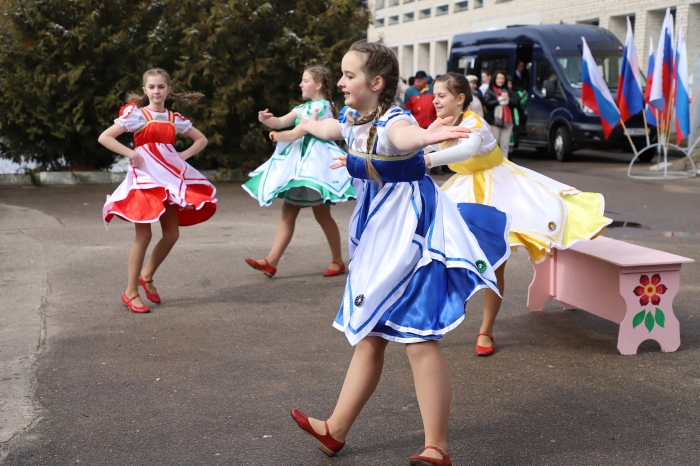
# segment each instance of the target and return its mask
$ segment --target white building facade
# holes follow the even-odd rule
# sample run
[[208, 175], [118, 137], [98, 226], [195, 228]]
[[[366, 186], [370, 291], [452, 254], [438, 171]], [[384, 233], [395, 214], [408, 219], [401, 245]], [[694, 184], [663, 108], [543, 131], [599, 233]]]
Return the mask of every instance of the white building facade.
[[421, 69], [433, 76], [446, 72], [452, 38], [457, 34], [503, 28], [512, 25], [532, 25], [552, 23], [589, 24], [609, 29], [624, 43], [626, 32], [626, 16], [632, 20], [640, 67], [646, 72], [650, 39], [656, 48], [666, 9], [671, 7], [677, 36], [677, 22], [682, 16], [687, 42], [690, 70], [692, 74], [693, 55], [700, 53], [700, 34], [688, 34], [700, 30], [700, 0], [671, 1], [659, 0], [461, 0], [369, 0], [373, 13], [373, 23], [368, 30], [368, 39], [372, 41], [381, 40], [395, 52], [399, 60], [402, 76], [408, 78]]

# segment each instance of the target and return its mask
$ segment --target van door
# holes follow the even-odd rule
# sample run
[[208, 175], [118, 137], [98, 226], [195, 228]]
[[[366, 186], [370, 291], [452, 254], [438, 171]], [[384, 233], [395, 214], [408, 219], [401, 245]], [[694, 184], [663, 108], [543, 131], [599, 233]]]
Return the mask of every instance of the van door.
[[[552, 113], [558, 108], [566, 106], [565, 95], [552, 63], [544, 56], [537, 54], [533, 58], [532, 70], [530, 74], [531, 85], [527, 111], [528, 112], [526, 133], [528, 142], [535, 142], [538, 146], [548, 142], [548, 130]], [[546, 88], [550, 90], [548, 95]]]

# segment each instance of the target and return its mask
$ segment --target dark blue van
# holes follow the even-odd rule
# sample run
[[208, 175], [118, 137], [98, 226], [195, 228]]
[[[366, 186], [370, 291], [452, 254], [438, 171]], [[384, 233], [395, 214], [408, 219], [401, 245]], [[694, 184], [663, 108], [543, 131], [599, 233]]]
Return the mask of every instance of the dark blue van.
[[[581, 36], [585, 38], [611, 92], [615, 96], [622, 59], [623, 45], [609, 30], [593, 26], [562, 24], [533, 26], [512, 26], [505, 29], [456, 35], [453, 40], [448, 66], [450, 71], [481, 76], [481, 70], [501, 70], [513, 77], [518, 61], [523, 61], [527, 67], [522, 87], [529, 95], [524, 121], [516, 128], [516, 141], [546, 150], [560, 161], [567, 161], [573, 150], [588, 148], [629, 149], [629, 143], [620, 126], [616, 127], [609, 139], [605, 140], [599, 117], [581, 103], [582, 60], [582, 43]], [[626, 123], [636, 147], [646, 146], [646, 137], [641, 112]]]

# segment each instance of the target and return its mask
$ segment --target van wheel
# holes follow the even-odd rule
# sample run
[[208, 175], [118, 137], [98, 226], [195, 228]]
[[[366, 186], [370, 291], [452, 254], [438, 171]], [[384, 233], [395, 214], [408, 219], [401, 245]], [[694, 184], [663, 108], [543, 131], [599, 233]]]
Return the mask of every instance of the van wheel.
[[559, 126], [553, 133], [553, 137], [551, 137], [549, 148], [551, 154], [555, 156], [558, 161], [563, 162], [570, 160], [573, 149], [573, 140], [571, 132], [566, 126]]

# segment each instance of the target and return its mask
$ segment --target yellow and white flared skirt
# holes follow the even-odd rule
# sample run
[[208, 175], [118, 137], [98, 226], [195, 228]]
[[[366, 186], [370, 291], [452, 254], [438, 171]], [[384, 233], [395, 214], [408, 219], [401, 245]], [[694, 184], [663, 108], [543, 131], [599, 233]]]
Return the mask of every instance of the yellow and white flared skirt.
[[511, 247], [524, 246], [533, 262], [540, 263], [550, 256], [552, 248], [565, 249], [579, 241], [592, 239], [599, 235], [612, 221], [604, 216], [604, 199], [602, 194], [583, 192], [504, 159], [497, 145], [493, 150], [486, 154], [472, 157], [469, 161], [448, 165], [456, 174], [442, 186], [442, 190], [455, 203], [469, 202], [490, 205], [511, 215], [509, 242]]

